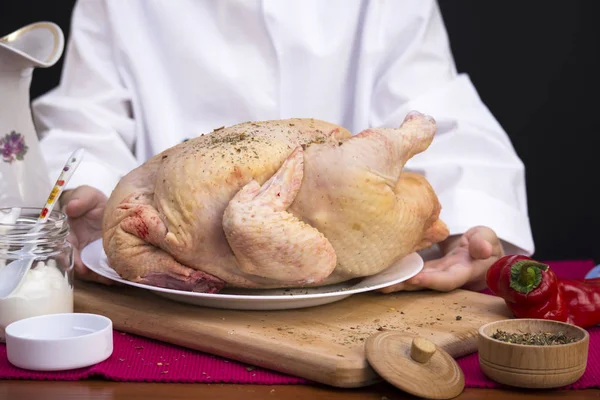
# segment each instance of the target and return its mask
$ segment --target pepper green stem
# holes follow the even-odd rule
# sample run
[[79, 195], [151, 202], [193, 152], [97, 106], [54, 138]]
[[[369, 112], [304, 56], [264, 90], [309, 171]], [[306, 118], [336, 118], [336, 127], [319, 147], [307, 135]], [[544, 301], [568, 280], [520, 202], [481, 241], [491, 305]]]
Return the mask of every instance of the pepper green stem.
[[510, 287], [518, 292], [527, 294], [539, 286], [543, 277], [542, 273], [549, 269], [549, 265], [532, 260], [520, 260], [511, 266], [510, 279]]

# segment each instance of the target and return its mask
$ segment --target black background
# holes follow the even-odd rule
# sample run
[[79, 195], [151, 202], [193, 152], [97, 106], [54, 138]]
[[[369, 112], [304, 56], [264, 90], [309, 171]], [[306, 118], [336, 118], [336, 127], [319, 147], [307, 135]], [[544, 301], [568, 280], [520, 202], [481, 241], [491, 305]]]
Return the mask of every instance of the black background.
[[[459, 71], [468, 73], [486, 104], [508, 133], [519, 155], [526, 164], [529, 211], [536, 245], [536, 257], [540, 259], [593, 259], [600, 263], [600, 195], [593, 196], [600, 186], [600, 167], [595, 156], [599, 144], [600, 86], [599, 42], [600, 28], [598, 21], [600, 2], [592, 0], [529, 1], [507, 0], [441, 0], [440, 4]], [[47, 20], [58, 23], [68, 37], [73, 0], [48, 1], [42, 0], [4, 0], [0, 14], [0, 37], [34, 21]], [[31, 91], [32, 99], [55, 86], [60, 78], [62, 59], [53, 68], [35, 70]]]

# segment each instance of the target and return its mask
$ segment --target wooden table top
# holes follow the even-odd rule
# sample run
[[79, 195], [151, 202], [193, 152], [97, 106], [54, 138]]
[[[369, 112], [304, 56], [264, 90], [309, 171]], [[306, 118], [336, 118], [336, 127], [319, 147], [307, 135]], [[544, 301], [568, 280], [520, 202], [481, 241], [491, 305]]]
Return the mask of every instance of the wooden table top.
[[[239, 400], [285, 399], [289, 398], [297, 400], [307, 399], [314, 400], [326, 399], [355, 400], [379, 400], [416, 399], [386, 383], [358, 389], [340, 389], [321, 386], [289, 385], [276, 386], [266, 385], [199, 384], [141, 383], [129, 383], [113, 382], [95, 379], [71, 382], [57, 381], [1, 381], [0, 386], [0, 399], [42, 399], [46, 400], [63, 399], [95, 399], [110, 400], [114, 399], [141, 400], [158, 399], [162, 400], [201, 399]], [[479, 399], [483, 396], [489, 400], [515, 400], [567, 398], [571, 400], [600, 398], [600, 389], [576, 390], [520, 390], [472, 389], [468, 388], [459, 396], [454, 399], [460, 400]]]

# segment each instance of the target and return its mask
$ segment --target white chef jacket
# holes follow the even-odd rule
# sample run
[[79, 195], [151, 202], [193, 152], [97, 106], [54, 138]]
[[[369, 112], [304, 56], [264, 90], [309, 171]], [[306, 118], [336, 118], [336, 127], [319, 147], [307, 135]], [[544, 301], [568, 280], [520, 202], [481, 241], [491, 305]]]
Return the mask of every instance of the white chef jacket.
[[524, 167], [502, 127], [482, 102], [467, 75], [457, 73], [440, 11], [435, 1], [414, 0], [79, 0], [74, 8], [70, 37], [65, 55], [62, 78], [58, 87], [33, 101], [33, 115], [52, 179], [55, 179], [71, 151], [82, 146], [87, 151], [83, 161], [68, 187], [89, 184], [108, 195], [122, 176], [157, 153], [190, 138], [220, 127], [247, 121], [304, 117], [323, 119], [343, 126], [355, 134], [369, 127], [398, 127], [411, 109], [434, 116], [439, 127], [430, 149], [408, 161], [407, 169], [423, 173], [435, 188], [443, 207], [441, 218], [448, 224], [451, 234], [459, 234], [476, 225], [490, 226], [516, 252], [532, 255], [534, 248], [527, 207]]

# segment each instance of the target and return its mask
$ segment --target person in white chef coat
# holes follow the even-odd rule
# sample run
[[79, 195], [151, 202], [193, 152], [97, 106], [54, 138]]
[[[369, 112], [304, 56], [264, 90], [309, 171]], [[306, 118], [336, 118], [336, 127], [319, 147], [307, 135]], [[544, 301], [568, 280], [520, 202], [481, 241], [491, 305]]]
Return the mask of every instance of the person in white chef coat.
[[[445, 291], [460, 287], [477, 290], [485, 287], [485, 272], [503, 253], [533, 254], [534, 248], [527, 207], [524, 167], [504, 130], [483, 103], [468, 76], [457, 73], [445, 27], [436, 1], [426, 0], [361, 1], [357, 0], [196, 0], [192, 2], [161, 0], [78, 0], [74, 9], [60, 86], [33, 101], [33, 112], [51, 177], [56, 178], [70, 152], [82, 146], [87, 152], [62, 199], [63, 208], [70, 217], [72, 233], [70, 240], [78, 250], [100, 236], [102, 211], [107, 198], [121, 177], [157, 153], [196, 135], [245, 121], [303, 117], [316, 118], [339, 124], [356, 133], [368, 127], [398, 127], [408, 112], [415, 110], [434, 116], [439, 128], [430, 149], [410, 160], [406, 168], [424, 174], [435, 188], [443, 207], [441, 217], [449, 226], [451, 238], [429, 250], [423, 271], [410, 280], [382, 291], [413, 290], [424, 288]], [[77, 251], [76, 270], [79, 278], [103, 280], [84, 267]]]

